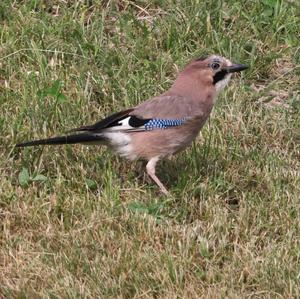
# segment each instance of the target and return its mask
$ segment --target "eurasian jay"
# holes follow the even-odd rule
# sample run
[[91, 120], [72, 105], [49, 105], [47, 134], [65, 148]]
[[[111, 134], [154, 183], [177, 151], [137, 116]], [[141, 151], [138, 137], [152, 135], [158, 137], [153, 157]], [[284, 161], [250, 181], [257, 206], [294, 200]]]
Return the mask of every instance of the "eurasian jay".
[[81, 143], [86, 144], [104, 144], [114, 149], [118, 154], [131, 160], [138, 159], [143, 159], [147, 161], [146, 169], [148, 174], [160, 188], [165, 195], [169, 193], [155, 173], [155, 166], [160, 159], [178, 152], [186, 148], [194, 140], [210, 114], [218, 94], [228, 83], [233, 73], [245, 70], [247, 66], [240, 64], [233, 64], [229, 60], [219, 56], [212, 55], [199, 58], [191, 62], [184, 67], [173, 84], [167, 91], [160, 95], [143, 102], [135, 107], [118, 112], [107, 117], [92, 125], [82, 126], [69, 131], [75, 133], [63, 136], [25, 142], [17, 144], [17, 147], [40, 145], [53, 145]]

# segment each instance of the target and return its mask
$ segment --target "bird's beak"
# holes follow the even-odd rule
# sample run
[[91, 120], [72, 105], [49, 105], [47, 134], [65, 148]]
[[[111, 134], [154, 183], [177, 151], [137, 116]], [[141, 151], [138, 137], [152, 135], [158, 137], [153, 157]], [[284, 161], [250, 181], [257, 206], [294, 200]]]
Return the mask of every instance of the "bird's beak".
[[241, 64], [233, 64], [230, 66], [228, 66], [224, 68], [228, 73], [230, 73], [239, 72], [244, 70], [248, 68], [248, 66]]

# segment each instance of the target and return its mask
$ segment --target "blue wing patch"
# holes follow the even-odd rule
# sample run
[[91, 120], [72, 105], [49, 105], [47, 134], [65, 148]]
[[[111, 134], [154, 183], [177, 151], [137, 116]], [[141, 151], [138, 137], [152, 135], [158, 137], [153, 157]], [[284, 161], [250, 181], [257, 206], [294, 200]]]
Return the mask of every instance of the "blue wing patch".
[[161, 129], [166, 129], [182, 125], [186, 122], [186, 119], [184, 118], [182, 119], [152, 119], [147, 122], [144, 126], [146, 131], [148, 130]]

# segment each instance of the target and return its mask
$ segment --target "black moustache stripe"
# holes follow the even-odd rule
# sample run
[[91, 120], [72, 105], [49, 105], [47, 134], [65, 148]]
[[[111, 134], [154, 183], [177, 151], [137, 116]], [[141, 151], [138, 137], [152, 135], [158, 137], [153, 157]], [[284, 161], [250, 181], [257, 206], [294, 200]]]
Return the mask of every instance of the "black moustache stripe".
[[228, 72], [226, 70], [222, 70], [218, 72], [213, 76], [213, 84], [215, 84], [220, 81], [224, 79]]

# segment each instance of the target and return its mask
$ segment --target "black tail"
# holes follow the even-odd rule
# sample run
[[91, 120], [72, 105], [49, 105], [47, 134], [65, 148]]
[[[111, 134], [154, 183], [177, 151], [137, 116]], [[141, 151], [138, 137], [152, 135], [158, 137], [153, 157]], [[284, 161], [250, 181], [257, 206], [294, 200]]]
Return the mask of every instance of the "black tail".
[[74, 144], [79, 143], [100, 142], [104, 140], [104, 138], [100, 135], [95, 135], [84, 133], [80, 134], [76, 134], [67, 136], [60, 136], [47, 139], [35, 140], [17, 144], [16, 147], [22, 147], [40, 145], [53, 145]]

